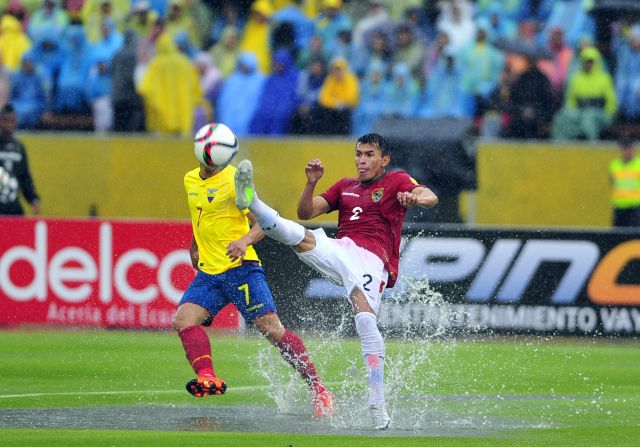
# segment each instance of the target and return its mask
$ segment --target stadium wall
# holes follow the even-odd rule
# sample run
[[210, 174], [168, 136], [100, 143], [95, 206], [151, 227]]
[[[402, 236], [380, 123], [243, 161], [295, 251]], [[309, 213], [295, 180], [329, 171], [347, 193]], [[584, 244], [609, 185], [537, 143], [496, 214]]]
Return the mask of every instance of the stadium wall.
[[[42, 198], [43, 215], [62, 217], [87, 216], [95, 204], [98, 216], [172, 219], [188, 217], [182, 186], [182, 178], [185, 172], [196, 166], [191, 150], [191, 141], [183, 139], [136, 137], [107, 137], [39, 134], [21, 136], [28, 149], [32, 171]], [[492, 225], [564, 226], [607, 227], [610, 223], [609, 185], [607, 167], [617, 150], [611, 145], [554, 146], [549, 144], [480, 142], [477, 157], [479, 187], [472, 201], [469, 193], [463, 193], [461, 215], [474, 216], [474, 223]], [[337, 178], [353, 175], [353, 139], [243, 139], [238, 159], [250, 157], [254, 163], [260, 194], [284, 216], [295, 217], [297, 197], [305, 181], [303, 167], [310, 158], [318, 157], [323, 160], [327, 174], [317, 188], [321, 191]], [[334, 223], [336, 216], [330, 215], [321, 223]]]
[[[455, 225], [406, 227], [401, 248], [400, 277], [394, 288], [387, 290], [379, 317], [387, 335], [403, 334], [430, 335], [450, 331], [466, 333], [492, 332], [639, 336], [640, 325], [640, 231], [555, 230], [464, 228]], [[169, 222], [138, 220], [0, 218], [0, 326], [28, 324], [157, 328], [169, 328], [179, 300], [194, 275], [187, 248], [192, 229], [188, 220]], [[267, 238], [256, 244], [281, 317], [288, 327], [334, 331], [338, 328], [351, 336], [356, 332], [343, 288], [330, 282], [298, 260], [292, 249]], [[227, 306], [214, 322], [215, 327], [241, 330], [243, 321], [233, 307]], [[329, 235], [336, 229], [325, 227]]]

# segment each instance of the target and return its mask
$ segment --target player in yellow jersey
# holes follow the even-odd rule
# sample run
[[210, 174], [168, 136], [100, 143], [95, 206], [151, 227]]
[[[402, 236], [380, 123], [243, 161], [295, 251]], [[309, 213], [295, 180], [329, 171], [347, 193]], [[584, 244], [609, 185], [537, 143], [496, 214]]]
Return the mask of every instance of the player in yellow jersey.
[[259, 259], [252, 245], [264, 237], [264, 233], [249, 211], [238, 209], [235, 204], [234, 167], [214, 168], [202, 164], [199, 168], [189, 171], [183, 179], [191, 215], [193, 235], [190, 247], [191, 260], [198, 273], [182, 297], [174, 319], [174, 326], [181, 340], [188, 360], [198, 377], [187, 383], [187, 389], [192, 395], [199, 397], [225, 393], [226, 385], [222, 379], [216, 377], [214, 372], [209, 338], [204, 329], [224, 306], [232, 302], [246, 321], [251, 323], [277, 347], [285, 360], [295, 368], [309, 385], [315, 415], [321, 416], [333, 413], [333, 395], [324, 386], [301, 339], [282, 325]]

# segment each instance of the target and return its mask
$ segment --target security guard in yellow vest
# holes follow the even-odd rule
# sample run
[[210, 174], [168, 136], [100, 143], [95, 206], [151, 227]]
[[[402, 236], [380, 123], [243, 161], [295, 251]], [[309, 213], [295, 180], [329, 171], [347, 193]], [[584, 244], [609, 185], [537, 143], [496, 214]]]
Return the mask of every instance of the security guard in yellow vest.
[[609, 168], [612, 184], [612, 202], [614, 214], [614, 226], [619, 227], [640, 226], [640, 157], [635, 154], [634, 142], [632, 138], [624, 136], [619, 140], [620, 155], [610, 162]]

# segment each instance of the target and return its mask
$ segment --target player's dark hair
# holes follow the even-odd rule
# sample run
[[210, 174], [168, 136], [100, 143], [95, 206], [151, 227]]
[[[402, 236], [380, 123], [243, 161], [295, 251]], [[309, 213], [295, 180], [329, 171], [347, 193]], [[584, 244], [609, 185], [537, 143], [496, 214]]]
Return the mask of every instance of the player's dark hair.
[[369, 133], [359, 137], [356, 144], [368, 144], [372, 146], [377, 147], [381, 150], [382, 156], [390, 155], [386, 139], [382, 136], [376, 133]]

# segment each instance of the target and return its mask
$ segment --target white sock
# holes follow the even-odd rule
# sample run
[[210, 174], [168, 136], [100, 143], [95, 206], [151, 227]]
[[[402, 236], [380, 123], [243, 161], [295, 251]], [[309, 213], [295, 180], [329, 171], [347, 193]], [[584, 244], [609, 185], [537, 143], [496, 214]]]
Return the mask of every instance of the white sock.
[[384, 342], [377, 325], [377, 319], [374, 314], [367, 312], [359, 312], [355, 317], [356, 329], [361, 341], [361, 347], [368, 374], [369, 395], [368, 404], [371, 405], [381, 404], [385, 402], [384, 389]]
[[253, 200], [249, 208], [266, 235], [277, 241], [281, 242], [287, 245], [294, 246], [301, 242], [304, 238], [305, 234], [305, 227], [293, 221], [280, 217], [276, 211], [263, 202], [255, 195]]

